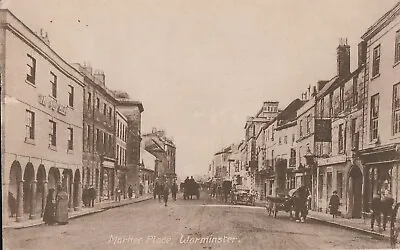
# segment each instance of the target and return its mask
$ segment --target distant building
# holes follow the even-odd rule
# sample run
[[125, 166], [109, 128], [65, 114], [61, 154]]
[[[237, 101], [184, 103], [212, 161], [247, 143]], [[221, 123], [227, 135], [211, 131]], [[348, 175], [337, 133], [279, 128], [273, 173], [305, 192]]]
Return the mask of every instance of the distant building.
[[155, 167], [155, 177], [167, 180], [171, 183], [177, 177], [175, 172], [176, 164], [176, 147], [172, 139], [166, 137], [165, 131], [153, 128], [151, 133], [143, 134], [143, 140], [145, 145], [145, 149], [156, 157], [157, 159]]

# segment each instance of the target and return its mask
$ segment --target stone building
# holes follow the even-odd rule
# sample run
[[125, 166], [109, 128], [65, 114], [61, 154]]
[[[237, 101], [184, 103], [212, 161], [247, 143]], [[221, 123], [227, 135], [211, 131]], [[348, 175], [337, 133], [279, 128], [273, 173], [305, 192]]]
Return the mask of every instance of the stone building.
[[135, 193], [139, 193], [139, 176], [140, 154], [140, 147], [142, 138], [141, 133], [141, 113], [144, 111], [143, 104], [139, 101], [132, 100], [129, 95], [125, 92], [118, 91], [114, 91], [114, 95], [117, 101], [117, 108], [120, 112], [125, 117], [127, 121], [126, 142], [126, 153], [125, 157], [126, 165], [126, 187], [130, 187], [128, 186], [131, 185]]
[[363, 103], [362, 92], [364, 80], [363, 77], [363, 63], [360, 57], [358, 68], [352, 72], [350, 70], [350, 48], [347, 44], [347, 41], [342, 39], [340, 44], [337, 49], [337, 58], [338, 68], [337, 75], [328, 81], [319, 82], [318, 89], [315, 100], [315, 122], [319, 129], [315, 135], [315, 149], [314, 153], [316, 158], [317, 168], [315, 177], [316, 195], [318, 201], [314, 203], [314, 207], [317, 211], [328, 212], [329, 200], [334, 190], [337, 191], [342, 204], [340, 208], [343, 215], [357, 218], [361, 217], [362, 183], [362, 167], [356, 156], [361, 141], [360, 132], [362, 129], [362, 107]]
[[[13, 220], [33, 219], [43, 215], [48, 189], [56, 189], [58, 185], [65, 186], [69, 195], [69, 208], [78, 210], [81, 206], [82, 140], [83, 94], [84, 84], [82, 75], [70, 65], [51, 48], [47, 34], [41, 32], [37, 35], [8, 10], [0, 10], [0, 68], [2, 88], [1, 94], [1, 141], [2, 145], [1, 160], [3, 225]], [[8, 199], [15, 210], [12, 219]]]
[[155, 174], [156, 178], [161, 178], [166, 180], [171, 184], [175, 178], [176, 180], [176, 174], [175, 170], [176, 166], [176, 147], [172, 139], [166, 137], [165, 131], [153, 128], [151, 133], [144, 134], [143, 138], [146, 150], [152, 154], [157, 158], [155, 169]]
[[367, 215], [370, 211], [370, 204], [373, 194], [391, 192], [396, 202], [400, 201], [400, 187], [398, 183], [400, 171], [400, 1], [390, 10], [369, 28], [362, 37], [365, 46], [365, 82], [363, 91], [365, 100], [363, 107], [363, 140], [362, 144], [363, 148], [360, 152], [360, 157], [364, 167], [361, 171], [363, 175], [363, 212]]
[[115, 171], [115, 134], [116, 130], [115, 125], [115, 111], [117, 102], [114, 97], [112, 92], [106, 87], [105, 76], [104, 72], [99, 71], [93, 72], [92, 67], [85, 65], [75, 64], [75, 66], [84, 76], [85, 88], [84, 92], [83, 117], [83, 126], [84, 130], [83, 141], [83, 176], [86, 186], [92, 186], [96, 189], [97, 197], [97, 201], [112, 199], [114, 193]]
[[129, 186], [127, 186], [127, 172], [128, 170], [126, 158], [127, 158], [127, 139], [128, 135], [127, 134], [128, 122], [125, 116], [117, 109], [116, 110], [116, 149], [115, 156], [116, 154], [115, 177], [115, 184], [114, 191], [117, 186], [121, 190], [123, 198], [126, 198], [127, 194], [127, 190]]

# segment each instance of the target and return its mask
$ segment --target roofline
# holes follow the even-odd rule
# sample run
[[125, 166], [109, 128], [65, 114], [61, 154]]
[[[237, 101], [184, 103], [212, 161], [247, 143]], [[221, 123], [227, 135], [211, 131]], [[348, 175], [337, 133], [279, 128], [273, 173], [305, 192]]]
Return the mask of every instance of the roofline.
[[[80, 72], [69, 63], [62, 58], [53, 48], [46, 43], [31, 29], [22, 21], [17, 17], [8, 9], [0, 9], [0, 13], [10, 14], [10, 16], [23, 26], [27, 31], [38, 39], [40, 44], [48, 48], [52, 54], [53, 53], [55, 56], [57, 58], [70, 68], [68, 69], [74, 71], [81, 76], [83, 76]], [[25, 40], [31, 42], [34, 49], [38, 50], [39, 54], [41, 54], [46, 55], [47, 59], [51, 59], [52, 59], [53, 58], [40, 48], [38, 46], [36, 42], [32, 41], [19, 32], [19, 30], [14, 27], [11, 22], [7, 22], [7, 18], [4, 18], [5, 23], [1, 23], [0, 27], [5, 27], [7, 30], [7, 28], [16, 35]], [[85, 85], [82, 77], [82, 80], [77, 79], [76, 77], [71, 74], [63, 67], [57, 63], [52, 60], [51, 60], [52, 62], [51, 63], [58, 66], [61, 70], [59, 71], [66, 71], [67, 75], [72, 75], [68, 77], [71, 78], [75, 78], [75, 82], [76, 82], [83, 87], [85, 87]]]
[[116, 99], [116, 100], [118, 104], [118, 106], [123, 106], [127, 107], [132, 106], [139, 107], [140, 112], [142, 113], [144, 110], [144, 108], [142, 102], [133, 100], [128, 100]]
[[360, 37], [364, 40], [367, 40], [376, 35], [376, 33], [377, 33], [385, 27], [391, 22], [391, 18], [396, 16], [396, 13], [400, 11], [400, 0], [394, 7], [389, 10], [382, 16], [371, 26], [367, 29], [367, 31]]

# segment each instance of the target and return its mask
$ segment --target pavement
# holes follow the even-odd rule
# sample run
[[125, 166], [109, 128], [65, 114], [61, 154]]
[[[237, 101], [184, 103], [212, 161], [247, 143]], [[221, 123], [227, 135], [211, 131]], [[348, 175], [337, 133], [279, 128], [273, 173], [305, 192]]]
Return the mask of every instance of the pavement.
[[372, 248], [379, 249], [391, 247], [389, 242], [376, 239], [360, 233], [326, 225], [310, 219], [305, 223], [297, 223], [290, 219], [286, 213], [280, 213], [276, 219], [267, 215], [264, 208], [253, 206], [232, 206], [212, 199], [206, 195], [202, 195], [200, 199], [183, 200], [181, 193], [176, 201], [168, 200], [168, 207], [157, 200], [150, 200], [106, 210], [102, 212], [71, 221], [67, 225], [41, 226], [18, 229], [3, 229], [3, 249], [24, 249], [37, 250], [55, 249], [60, 250], [69, 249], [92, 249], [96, 250], [109, 249], [160, 249], [165, 250], [194, 249], [225, 249], [229, 250], [254, 249], [360, 249]]
[[[73, 219], [92, 214], [98, 213], [114, 208], [128, 205], [148, 200], [153, 198], [152, 194], [150, 195], [144, 195], [137, 198], [128, 199], [123, 199], [120, 201], [104, 201], [100, 203], [96, 203], [94, 207], [83, 207], [77, 211], [72, 211], [68, 213], [68, 218]], [[44, 223], [42, 218], [34, 219], [27, 219], [20, 222], [11, 221], [6, 225], [1, 226], [4, 229], [19, 229], [37, 226], [43, 225]]]
[[[307, 218], [324, 224], [353, 231], [365, 234], [375, 238], [380, 239], [390, 240], [390, 222], [387, 223], [386, 231], [379, 230], [375, 224], [375, 231], [371, 231], [370, 226], [370, 219], [359, 219], [338, 217], [334, 218], [330, 214], [319, 212], [309, 210]], [[265, 207], [265, 201], [256, 201], [256, 206]]]

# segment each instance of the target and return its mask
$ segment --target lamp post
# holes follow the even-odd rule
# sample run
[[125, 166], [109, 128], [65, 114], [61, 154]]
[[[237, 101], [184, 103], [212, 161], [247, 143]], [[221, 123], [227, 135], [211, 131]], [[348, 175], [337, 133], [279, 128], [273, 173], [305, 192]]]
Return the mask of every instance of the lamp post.
[[317, 172], [317, 168], [318, 164], [316, 155], [315, 155], [308, 149], [304, 157], [306, 161], [306, 163], [311, 169], [311, 184], [312, 182], [311, 192], [313, 207], [314, 211], [316, 207], [316, 198], [315, 176]]

